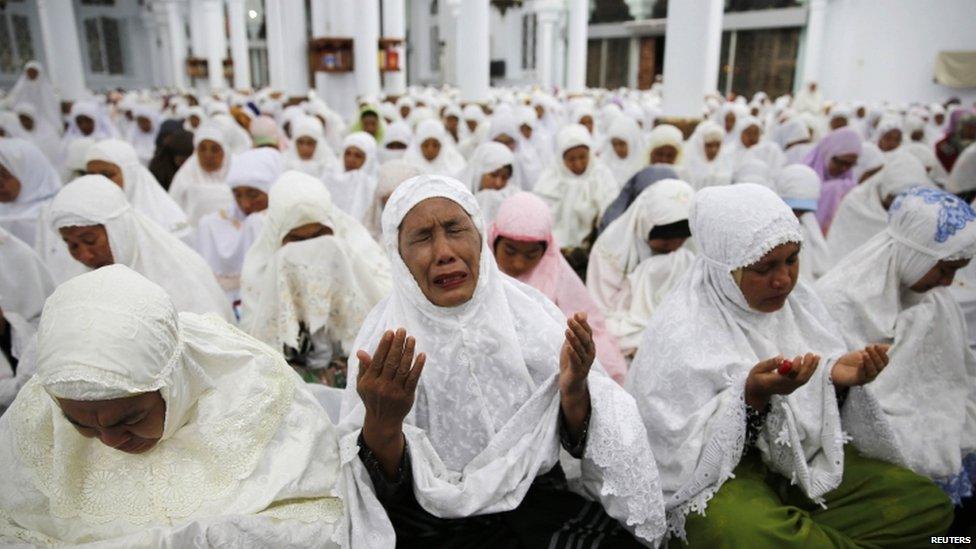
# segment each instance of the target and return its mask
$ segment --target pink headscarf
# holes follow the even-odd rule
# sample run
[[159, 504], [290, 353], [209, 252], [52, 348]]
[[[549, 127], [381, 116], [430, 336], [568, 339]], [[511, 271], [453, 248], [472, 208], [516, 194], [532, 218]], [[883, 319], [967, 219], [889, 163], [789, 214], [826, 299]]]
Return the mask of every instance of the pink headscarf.
[[627, 369], [626, 362], [613, 336], [607, 331], [605, 319], [583, 283], [560, 253], [560, 248], [552, 233], [552, 217], [548, 206], [533, 193], [519, 192], [502, 202], [494, 222], [489, 229], [488, 243], [492, 248], [499, 237], [526, 242], [546, 242], [546, 251], [534, 270], [518, 279], [540, 291], [556, 304], [567, 317], [577, 312], [585, 312], [594, 334], [598, 359], [608, 374], [619, 383], [623, 382]]
[[266, 115], [261, 115], [252, 120], [249, 125], [249, 131], [255, 144], [259, 146], [263, 144], [273, 144], [280, 150], [285, 150], [287, 147], [287, 142], [274, 119]]
[[829, 175], [829, 164], [832, 157], [854, 154], [861, 155], [862, 141], [860, 135], [854, 130], [848, 127], [842, 127], [827, 134], [806, 156], [804, 163], [815, 171], [823, 183], [816, 215], [822, 229], [826, 233], [841, 201], [846, 194], [858, 184], [852, 168], [835, 178]]

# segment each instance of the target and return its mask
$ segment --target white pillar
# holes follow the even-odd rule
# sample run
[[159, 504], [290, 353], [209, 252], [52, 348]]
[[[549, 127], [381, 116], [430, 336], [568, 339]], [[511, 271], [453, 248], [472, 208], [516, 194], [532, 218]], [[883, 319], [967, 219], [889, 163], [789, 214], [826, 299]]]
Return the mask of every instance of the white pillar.
[[249, 61], [249, 54], [247, 32], [246, 26], [247, 22], [246, 17], [245, 0], [228, 0], [227, 15], [229, 24], [231, 55], [233, 63], [233, 88], [240, 90], [252, 88]]
[[479, 103], [488, 101], [490, 69], [489, 18], [489, 0], [462, 0], [456, 26], [456, 72], [461, 101]]
[[353, 48], [354, 70], [358, 96], [370, 96], [377, 99], [380, 92], [380, 81], [378, 60], [379, 22], [379, 0], [356, 0], [354, 44]]
[[185, 27], [181, 10], [181, 2], [177, 0], [171, 0], [166, 3], [166, 12], [168, 32], [168, 40], [170, 48], [170, 60], [173, 79], [172, 84], [175, 88], [182, 90], [186, 88], [186, 67], [185, 62], [187, 57]]
[[663, 94], [663, 114], [667, 116], [701, 118], [705, 94], [715, 90], [717, 84], [718, 60], [721, 41], [723, 0], [683, 0], [669, 3], [665, 42]]
[[223, 70], [223, 60], [226, 54], [226, 42], [223, 7], [222, 0], [202, 0], [203, 27], [207, 41], [206, 52], [209, 85], [211, 90], [220, 90], [226, 88], [226, 81]]
[[568, 38], [566, 74], [566, 87], [568, 92], [578, 92], [585, 89], [587, 41], [587, 29], [589, 14], [589, 0], [568, 0], [568, 24], [567, 28]]
[[406, 77], [407, 73], [406, 40], [405, 0], [382, 0], [382, 34], [384, 38], [392, 38], [404, 40], [403, 45], [397, 48], [400, 71], [384, 73], [384, 92], [389, 95], [402, 95], [406, 93]]
[[536, 64], [537, 82], [545, 91], [550, 91], [553, 86], [553, 52], [555, 36], [555, 27], [558, 20], [560, 7], [558, 1], [548, 0], [543, 0], [536, 3], [537, 21], [536, 50]]
[[85, 96], [86, 92], [80, 46], [75, 19], [73, 4], [69, 2], [46, 0], [37, 0], [37, 5], [48, 75], [59, 90], [61, 101], [74, 101]]
[[308, 68], [307, 53], [308, 39], [306, 31], [304, 0], [270, 0], [265, 2], [265, 17], [267, 28], [267, 43], [270, 83], [271, 87], [281, 90], [290, 97], [303, 96], [308, 93]]
[[807, 83], [818, 81], [820, 77], [821, 53], [823, 46], [824, 24], [826, 9], [826, 0], [808, 0], [808, 19], [805, 31], [805, 37], [802, 78], [801, 87]]

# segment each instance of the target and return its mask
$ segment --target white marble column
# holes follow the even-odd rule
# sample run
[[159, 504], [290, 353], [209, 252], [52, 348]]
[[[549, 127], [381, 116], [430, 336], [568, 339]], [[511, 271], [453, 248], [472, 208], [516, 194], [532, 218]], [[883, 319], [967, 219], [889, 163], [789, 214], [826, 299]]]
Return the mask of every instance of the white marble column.
[[186, 59], [187, 55], [185, 29], [185, 25], [181, 8], [182, 1], [177, 0], [169, 0], [165, 5], [166, 12], [168, 35], [168, 41], [170, 48], [170, 58], [173, 81], [172, 85], [176, 88], [182, 90], [186, 89]]
[[568, 14], [568, 22], [567, 29], [568, 39], [566, 69], [566, 89], [570, 92], [578, 92], [585, 89], [587, 45], [587, 30], [589, 15], [589, 0], [567, 0]]
[[490, 70], [489, 17], [489, 0], [462, 0], [456, 24], [456, 72], [461, 101], [480, 103], [488, 100]]
[[405, 0], [382, 0], [382, 38], [388, 38], [403, 39], [403, 44], [396, 48], [399, 58], [399, 72], [387, 72], [383, 74], [384, 86], [384, 92], [389, 95], [403, 95], [406, 91], [407, 58], [406, 51], [406, 33]]
[[824, 24], [826, 9], [826, 0], [811, 0], [807, 1], [808, 9], [808, 18], [805, 30], [805, 37], [803, 61], [802, 81], [798, 84], [803, 87], [806, 83], [818, 81], [820, 77], [821, 61], [821, 54], [823, 47]]
[[356, 4], [353, 54], [354, 60], [354, 70], [358, 97], [367, 96], [378, 98], [380, 91], [380, 80], [378, 60], [378, 47], [380, 22], [379, 9], [379, 0], [356, 0]]
[[72, 101], [82, 98], [86, 95], [82, 58], [73, 5], [71, 2], [48, 0], [37, 0], [37, 6], [45, 55], [47, 73], [59, 91], [61, 100]]
[[270, 86], [280, 90], [290, 97], [303, 96], [308, 93], [308, 65], [307, 56], [308, 38], [305, 31], [305, 6], [303, 0], [270, 0], [265, 2], [265, 17], [267, 28], [267, 40]]
[[718, 61], [721, 43], [723, 0], [683, 0], [669, 3], [666, 29], [663, 83], [663, 114], [667, 116], [701, 118], [705, 94], [716, 89], [718, 74]]
[[211, 90], [220, 90], [226, 88], [226, 81], [223, 70], [223, 60], [227, 52], [224, 19], [223, 0], [202, 0], [203, 27], [205, 31], [206, 43], [206, 57], [208, 65], [208, 82]]
[[553, 64], [553, 55], [556, 25], [560, 14], [561, 7], [559, 0], [542, 0], [536, 2], [537, 27], [536, 42], [536, 63], [537, 83], [544, 89], [548, 91], [552, 89], [554, 83], [553, 78], [554, 69]]
[[227, 16], [229, 24], [231, 57], [233, 62], [233, 87], [239, 90], [250, 89], [252, 85], [250, 72], [248, 39], [247, 37], [245, 0], [228, 0], [227, 9]]

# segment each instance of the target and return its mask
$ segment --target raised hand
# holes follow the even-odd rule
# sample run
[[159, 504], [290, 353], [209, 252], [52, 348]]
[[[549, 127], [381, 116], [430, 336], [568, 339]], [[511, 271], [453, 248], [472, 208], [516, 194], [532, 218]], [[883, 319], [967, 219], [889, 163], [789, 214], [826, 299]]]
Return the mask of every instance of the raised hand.
[[362, 349], [356, 353], [361, 366], [357, 375], [357, 391], [366, 409], [362, 434], [365, 442], [382, 464], [387, 475], [394, 477], [404, 450], [402, 423], [414, 403], [416, 389], [427, 357], [422, 352], [414, 360], [415, 342], [414, 337], [408, 337], [405, 330], [401, 328], [395, 332], [389, 331], [385, 332], [372, 356]]
[[877, 345], [870, 345], [859, 351], [854, 351], [843, 356], [836, 362], [831, 370], [831, 379], [834, 384], [841, 387], [851, 387], [864, 385], [874, 380], [889, 363], [888, 351], [891, 345], [879, 344]]
[[590, 411], [590, 400], [586, 380], [595, 357], [596, 350], [591, 328], [587, 321], [585, 313], [575, 313], [572, 318], [568, 319], [564, 342], [560, 352], [559, 381], [561, 407], [567, 428], [575, 440], [582, 434], [583, 426]]
[[784, 361], [782, 356], [774, 357], [760, 362], [752, 368], [746, 380], [745, 395], [746, 403], [753, 408], [759, 410], [766, 407], [772, 395], [788, 395], [809, 381], [819, 365], [820, 356], [810, 353], [795, 357], [791, 362], [789, 369], [783, 368], [785, 373], [778, 372]]

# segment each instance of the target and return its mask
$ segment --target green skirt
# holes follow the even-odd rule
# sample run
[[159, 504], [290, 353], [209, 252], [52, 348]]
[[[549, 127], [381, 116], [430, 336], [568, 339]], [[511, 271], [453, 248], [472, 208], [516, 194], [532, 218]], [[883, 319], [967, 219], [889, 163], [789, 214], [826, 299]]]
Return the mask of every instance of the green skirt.
[[[734, 471], [735, 478], [726, 481], [709, 502], [704, 516], [693, 512], [687, 517], [686, 530], [689, 547], [718, 548], [808, 547], [813, 548], [841, 547], [890, 549], [928, 546], [931, 536], [944, 535], [953, 519], [953, 506], [941, 489], [928, 479], [901, 467], [861, 456], [852, 446], [845, 447], [843, 482], [825, 497], [827, 509], [810, 501], [798, 486], [791, 485], [789, 480], [767, 468], [756, 450], [747, 451]], [[678, 547], [680, 543], [672, 538], [670, 547]]]

